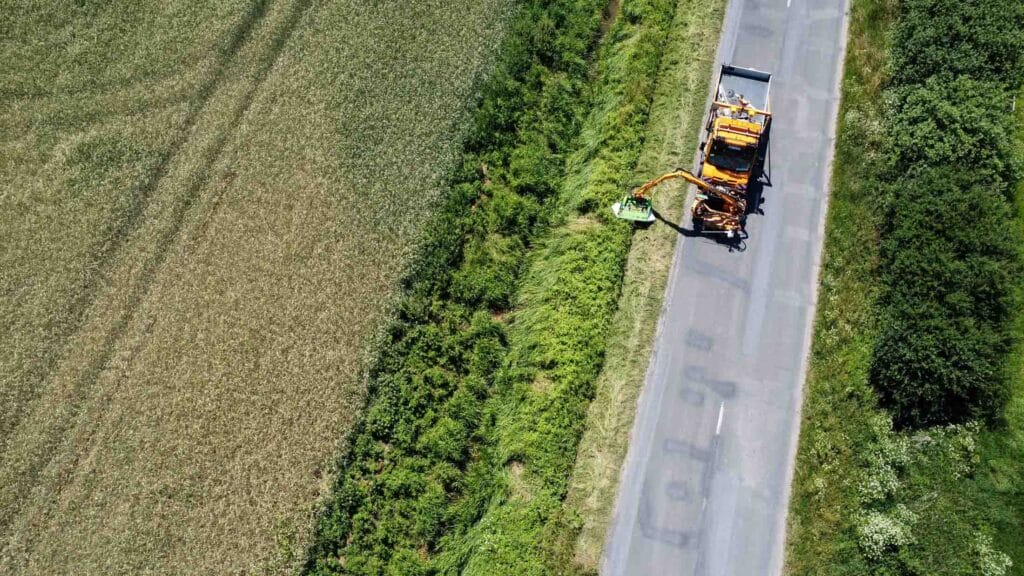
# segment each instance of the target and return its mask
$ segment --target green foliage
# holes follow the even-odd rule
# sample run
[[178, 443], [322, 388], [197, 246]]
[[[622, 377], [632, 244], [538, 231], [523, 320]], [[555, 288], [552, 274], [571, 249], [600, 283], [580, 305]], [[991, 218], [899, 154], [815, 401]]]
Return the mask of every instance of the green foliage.
[[867, 446], [866, 466], [863, 470], [861, 486], [876, 485], [862, 490], [855, 519], [858, 548], [868, 561], [867, 573], [885, 576], [923, 574], [961, 575], [1004, 575], [1012, 564], [1009, 556], [993, 547], [989, 513], [994, 503], [972, 478], [978, 474], [981, 461], [978, 438], [981, 430], [977, 424], [936, 427], [910, 434], [895, 433], [886, 418], [875, 416], [875, 440]]
[[900, 18], [894, 27], [892, 47], [892, 77], [897, 86], [917, 84], [934, 75], [942, 75], [948, 78], [967, 76], [983, 82], [992, 81], [1004, 83], [1009, 79], [1021, 78], [1024, 73], [1024, 5], [1016, 0], [903, 0]]
[[1011, 290], [1015, 273], [1016, 241], [1010, 208], [1000, 188], [978, 183], [974, 176], [954, 167], [924, 168], [895, 182], [891, 209], [883, 226], [882, 281], [888, 287], [880, 300], [883, 313], [872, 371], [873, 381], [887, 384], [878, 388], [883, 403], [891, 407], [897, 422], [925, 425], [997, 415], [1006, 401], [1008, 388], [1002, 371], [1010, 344]]
[[1008, 187], [1017, 177], [1012, 136], [1011, 94], [1021, 80], [1024, 14], [1019, 2], [949, 2], [945, 0], [915, 0], [905, 3], [895, 34], [892, 84], [885, 97], [889, 104], [885, 168], [881, 173], [881, 187], [888, 191], [880, 271], [885, 289], [879, 301], [880, 331], [871, 368], [871, 380], [900, 426], [923, 426], [997, 417], [1008, 398], [1005, 363], [1010, 344], [1011, 280], [1019, 269], [1016, 248], [1021, 238], [1013, 224]]
[[452, 282], [451, 292], [455, 299], [468, 305], [479, 306], [497, 310], [506, 309], [510, 306], [521, 262], [521, 254], [526, 250], [521, 239], [500, 234], [490, 234], [482, 238], [472, 238], [468, 241], [463, 253], [465, 265], [455, 272]]

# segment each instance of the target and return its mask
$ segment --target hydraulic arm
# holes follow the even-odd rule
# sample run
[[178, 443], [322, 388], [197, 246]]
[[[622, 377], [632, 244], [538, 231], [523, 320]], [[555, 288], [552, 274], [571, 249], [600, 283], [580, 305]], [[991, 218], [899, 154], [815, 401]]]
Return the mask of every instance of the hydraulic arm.
[[706, 233], [722, 233], [731, 237], [743, 230], [751, 184], [759, 178], [766, 155], [772, 116], [769, 97], [771, 74], [724, 64], [720, 73], [715, 97], [706, 123], [706, 141], [702, 144], [698, 175], [681, 168], [659, 176], [643, 184], [612, 207], [617, 218], [646, 223], [654, 222], [655, 216], [649, 194], [660, 184], [671, 179], [682, 179], [698, 187], [698, 193], [692, 208], [692, 222], [695, 231]]
[[684, 169], [678, 169], [661, 175], [645, 183], [633, 191], [620, 202], [612, 206], [613, 212], [617, 217], [628, 220], [642, 222], [654, 222], [653, 207], [650, 196], [651, 191], [663, 182], [674, 179], [682, 179], [696, 186], [699, 191], [692, 210], [694, 224], [709, 232], [723, 232], [731, 235], [742, 230], [742, 222], [746, 212], [746, 202], [742, 195], [735, 191], [721, 186], [712, 185]]

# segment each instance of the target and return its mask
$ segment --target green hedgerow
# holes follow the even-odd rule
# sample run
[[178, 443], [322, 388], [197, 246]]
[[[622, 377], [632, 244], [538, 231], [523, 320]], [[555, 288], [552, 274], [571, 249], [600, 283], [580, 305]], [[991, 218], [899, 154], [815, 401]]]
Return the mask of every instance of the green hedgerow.
[[892, 55], [893, 79], [886, 95], [888, 106], [884, 168], [879, 178], [887, 213], [882, 226], [881, 278], [884, 289], [878, 301], [879, 332], [871, 365], [871, 380], [899, 426], [924, 426], [999, 417], [1008, 397], [1006, 359], [1012, 343], [1013, 279], [1020, 271], [1017, 248], [1021, 241], [1010, 203], [1010, 192], [1019, 175], [1019, 160], [1013, 151], [1014, 118], [1011, 112], [1013, 90], [1019, 85], [1024, 64], [1024, 5], [1011, 0], [954, 2], [947, 0], [908, 0], [896, 28]]

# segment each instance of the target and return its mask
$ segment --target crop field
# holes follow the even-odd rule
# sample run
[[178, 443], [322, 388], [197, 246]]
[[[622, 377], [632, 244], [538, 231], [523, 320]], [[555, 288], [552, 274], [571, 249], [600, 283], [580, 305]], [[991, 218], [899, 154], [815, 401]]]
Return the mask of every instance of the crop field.
[[388, 313], [400, 275], [456, 161], [475, 94], [504, 37], [513, 9], [510, 0], [399, 2], [250, 0], [137, 2], [129, 4], [0, 1], [0, 349], [0, 574], [243, 573], [291, 571], [304, 554], [315, 507], [332, 483], [334, 459], [363, 401], [363, 375], [374, 334]]

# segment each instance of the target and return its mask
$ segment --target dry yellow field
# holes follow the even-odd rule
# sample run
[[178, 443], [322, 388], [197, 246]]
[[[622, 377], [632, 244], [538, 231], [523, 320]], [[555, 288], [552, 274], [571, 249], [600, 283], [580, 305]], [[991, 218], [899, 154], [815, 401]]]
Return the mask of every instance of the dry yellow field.
[[361, 403], [363, 358], [455, 155], [476, 84], [494, 55], [513, 7], [510, 0], [394, 1], [324, 0], [139, 1], [123, 7], [90, 2], [0, 0], [0, 365], [0, 574], [214, 574], [288, 571], [304, 552], [312, 511], [331, 480], [331, 464]]

